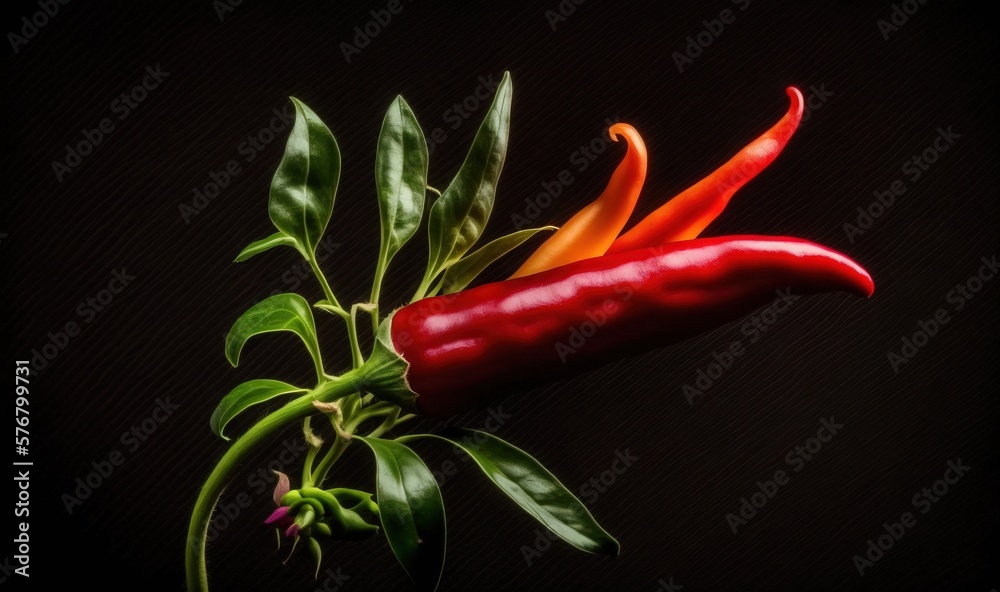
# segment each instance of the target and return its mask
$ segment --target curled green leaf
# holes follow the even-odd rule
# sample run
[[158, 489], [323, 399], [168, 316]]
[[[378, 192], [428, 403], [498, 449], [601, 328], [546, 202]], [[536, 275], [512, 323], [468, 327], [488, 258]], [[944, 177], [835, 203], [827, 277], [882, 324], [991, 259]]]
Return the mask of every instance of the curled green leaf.
[[341, 170], [341, 155], [334, 136], [318, 116], [308, 107], [296, 98], [291, 97], [296, 112], [295, 121], [286, 144], [285, 152], [271, 183], [269, 203], [269, 215], [274, 225], [286, 235], [295, 239], [307, 253], [313, 253], [331, 218]]
[[[225, 440], [231, 440], [223, 432], [229, 421], [248, 408], [265, 402], [280, 396], [303, 392], [306, 390], [281, 381], [265, 379], [257, 379], [240, 384], [224, 397], [213, 413], [210, 421], [211, 427], [214, 433]], [[287, 486], [287, 476], [285, 482]]]
[[546, 226], [544, 227], [522, 230], [494, 240], [450, 266], [445, 272], [442, 284], [443, 288], [442, 292], [446, 294], [460, 291], [470, 284], [484, 269], [504, 255], [519, 246], [538, 232], [558, 230], [556, 226]]
[[278, 246], [297, 246], [297, 242], [291, 237], [280, 231], [265, 238], [254, 242], [249, 245], [240, 252], [235, 259], [235, 262], [242, 262], [258, 254]]
[[272, 296], [256, 304], [244, 313], [234, 324], [226, 338], [225, 350], [227, 358], [233, 366], [237, 366], [242, 348], [250, 337], [263, 333], [279, 331], [289, 331], [298, 335], [315, 361], [319, 362], [320, 356], [314, 320], [309, 304], [298, 294], [284, 293]]

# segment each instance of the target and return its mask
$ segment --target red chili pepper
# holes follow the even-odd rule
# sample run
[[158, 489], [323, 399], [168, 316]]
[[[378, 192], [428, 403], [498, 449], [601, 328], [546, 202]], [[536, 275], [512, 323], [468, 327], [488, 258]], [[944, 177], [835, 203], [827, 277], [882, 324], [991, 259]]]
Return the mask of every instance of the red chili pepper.
[[680, 242], [581, 261], [526, 277], [484, 285], [464, 292], [421, 300], [396, 311], [391, 321], [392, 347], [408, 364], [406, 376], [410, 391], [418, 395], [416, 406], [421, 413], [432, 416], [449, 415], [467, 410], [513, 388], [529, 387], [578, 370], [675, 342], [732, 321], [775, 299], [777, 290], [787, 288], [798, 294], [845, 291], [868, 297], [874, 290], [872, 279], [862, 267], [840, 253], [801, 239], [780, 237], [730, 236]]
[[735, 192], [771, 163], [783, 149], [797, 128], [803, 113], [803, 99], [800, 90], [789, 86], [786, 91], [791, 101], [789, 109], [779, 122], [744, 148], [730, 160], [706, 177], [667, 202], [629, 230], [617, 238], [608, 250], [608, 254], [617, 253], [671, 242], [694, 239], [722, 212]]

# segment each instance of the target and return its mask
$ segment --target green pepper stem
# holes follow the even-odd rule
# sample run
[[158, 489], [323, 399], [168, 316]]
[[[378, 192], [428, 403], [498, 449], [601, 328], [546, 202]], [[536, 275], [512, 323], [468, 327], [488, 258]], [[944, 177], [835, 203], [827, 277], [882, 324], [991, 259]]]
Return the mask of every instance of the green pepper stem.
[[327, 477], [330, 470], [346, 449], [349, 443], [349, 441], [338, 434], [330, 448], [313, 473], [311, 480], [313, 485], [317, 487], [322, 487], [323, 483]]
[[335, 296], [329, 283], [319, 266], [314, 254], [310, 253], [304, 255], [322, 288], [325, 297], [335, 312], [343, 318], [347, 319], [348, 314], [339, 303]]
[[378, 331], [379, 315], [378, 310], [382, 280], [388, 265], [387, 258], [386, 247], [382, 244], [380, 251], [376, 268], [371, 294], [370, 301], [373, 307], [370, 311], [372, 317], [373, 329], [373, 334]]
[[222, 492], [240, 464], [259, 443], [282, 428], [315, 412], [314, 401], [331, 402], [349, 395], [356, 391], [355, 380], [362, 374], [358, 371], [351, 371], [335, 381], [325, 383], [305, 395], [299, 397], [267, 416], [234, 442], [213, 470], [201, 490], [193, 511], [186, 544], [186, 562], [187, 584], [189, 592], [207, 592], [209, 588], [205, 560], [205, 549], [208, 530], [212, 514]]
[[358, 308], [362, 305], [354, 304], [351, 309], [350, 314], [350, 318], [348, 322], [348, 329], [352, 358], [353, 368], [359, 368], [364, 362], [364, 358], [360, 348], [358, 337], [356, 320]]
[[411, 303], [415, 302], [424, 298], [426, 295], [438, 273], [438, 270], [432, 270], [428, 268], [416, 292], [412, 298]]

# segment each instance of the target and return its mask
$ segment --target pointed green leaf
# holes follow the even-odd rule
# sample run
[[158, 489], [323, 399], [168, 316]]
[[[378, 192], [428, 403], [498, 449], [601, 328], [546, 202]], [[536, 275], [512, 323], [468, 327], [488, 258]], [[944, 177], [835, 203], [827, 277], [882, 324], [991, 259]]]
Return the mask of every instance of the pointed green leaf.
[[552, 532], [575, 547], [587, 552], [617, 556], [620, 550], [619, 543], [599, 526], [587, 509], [576, 497], [536, 460], [525, 452], [488, 433], [460, 428], [449, 428], [439, 434], [421, 434], [397, 438], [398, 443], [421, 437], [431, 437], [449, 442], [465, 451], [497, 486], [526, 511]]
[[[229, 421], [248, 408], [280, 396], [302, 392], [306, 390], [281, 381], [265, 379], [257, 379], [239, 385], [224, 397], [212, 415], [210, 423], [214, 433], [225, 440], [230, 440], [223, 432]], [[285, 482], [287, 487], [287, 476]]]
[[451, 266], [445, 271], [442, 292], [446, 294], [460, 291], [470, 284], [486, 267], [530, 238], [539, 231], [548, 230], [557, 230], [556, 226], [547, 226], [545, 227], [522, 230], [494, 240]]
[[253, 256], [278, 246], [285, 245], [295, 247], [297, 243], [294, 239], [279, 231], [263, 239], [254, 242], [249, 245], [240, 252], [235, 259], [235, 262], [241, 262], [246, 260]]
[[279, 331], [290, 331], [298, 334], [315, 361], [319, 359], [319, 349], [313, 315], [310, 307], [304, 298], [296, 294], [284, 293], [272, 296], [256, 304], [244, 313], [234, 324], [226, 338], [225, 350], [227, 358], [234, 367], [238, 365], [241, 350], [248, 339], [257, 334]]
[[444, 565], [446, 541], [446, 526], [443, 502], [438, 484], [433, 475], [420, 458], [411, 450], [398, 442], [376, 438], [353, 436], [367, 444], [375, 454], [377, 465], [376, 492], [381, 523], [393, 552], [419, 590], [433, 591], [437, 588]]
[[296, 113], [295, 121], [286, 144], [285, 152], [271, 183], [269, 203], [269, 215], [275, 226], [285, 234], [297, 240], [307, 253], [313, 253], [328, 224], [331, 217], [341, 169], [340, 151], [335, 138], [327, 127], [314, 112], [298, 100], [291, 97]]
[[494, 100], [481, 125], [463, 164], [456, 176], [431, 208], [428, 225], [429, 247], [428, 279], [432, 279], [439, 272], [459, 260], [476, 242], [483, 232], [493, 207], [496, 187], [504, 162], [508, 140], [512, 88], [509, 73], [505, 73], [501, 82], [497, 88]]
[[418, 230], [424, 207], [428, 161], [428, 150], [424, 135], [411, 109], [402, 97], [398, 96], [389, 108], [385, 116], [379, 138], [376, 159], [376, 182], [381, 222], [381, 239], [378, 274], [383, 272], [393, 257], [400, 249]]

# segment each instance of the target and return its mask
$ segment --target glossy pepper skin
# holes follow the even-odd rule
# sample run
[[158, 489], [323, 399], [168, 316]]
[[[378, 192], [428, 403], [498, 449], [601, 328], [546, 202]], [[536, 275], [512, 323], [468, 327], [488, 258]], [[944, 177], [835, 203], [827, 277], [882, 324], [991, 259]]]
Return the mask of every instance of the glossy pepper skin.
[[420, 413], [431, 416], [451, 415], [482, 405], [511, 389], [530, 387], [620, 358], [673, 343], [739, 318], [776, 299], [776, 290], [788, 288], [796, 295], [843, 291], [866, 297], [875, 290], [870, 276], [862, 267], [840, 253], [801, 239], [781, 237], [732, 236], [692, 240], [584, 260], [530, 276], [489, 284], [455, 294], [425, 299], [397, 310], [391, 320], [392, 347], [408, 364], [406, 378]]
[[801, 92], [796, 87], [788, 87], [786, 91], [790, 102], [787, 112], [777, 123], [750, 143], [723, 165], [701, 180], [668, 201], [615, 240], [606, 253], [611, 254], [672, 242], [694, 239], [725, 209], [733, 195], [743, 186], [773, 162], [786, 146], [796, 130], [802, 118], [804, 102]]

